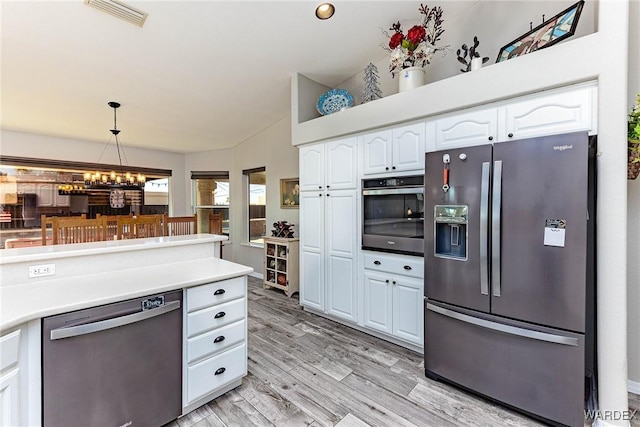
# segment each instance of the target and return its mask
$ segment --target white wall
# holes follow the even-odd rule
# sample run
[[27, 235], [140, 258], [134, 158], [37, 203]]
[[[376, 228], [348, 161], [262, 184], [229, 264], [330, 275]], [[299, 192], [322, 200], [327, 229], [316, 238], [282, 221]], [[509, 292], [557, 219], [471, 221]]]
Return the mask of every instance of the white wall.
[[[630, 388], [636, 393], [640, 393], [640, 177], [635, 180], [628, 182], [628, 273], [627, 277], [628, 285], [628, 334], [629, 374]], [[636, 99], [636, 95], [640, 90], [640, 28], [637, 24], [640, 20], [640, 1], [631, 1], [630, 6], [630, 17], [629, 82], [628, 89], [629, 109]]]
[[298, 237], [298, 209], [280, 209], [280, 179], [298, 177], [298, 149], [291, 146], [291, 136], [290, 117], [287, 116], [261, 132], [231, 149], [186, 154], [185, 165], [187, 175], [193, 170], [206, 171], [228, 170], [230, 174], [231, 205], [230, 210], [230, 244], [224, 247], [224, 258], [253, 267], [256, 273], [263, 274], [263, 248], [247, 245], [248, 237], [247, 227], [248, 221], [246, 205], [247, 196], [242, 170], [262, 167], [266, 167], [267, 189], [266, 223], [267, 234], [269, 234], [273, 223], [279, 220], [284, 220], [294, 224], [294, 235]]
[[[101, 163], [115, 165], [119, 164], [117, 150], [114, 143], [106, 144], [83, 141], [37, 134], [19, 132], [2, 129], [0, 133], [1, 142], [0, 151], [2, 155], [78, 162]], [[186, 215], [187, 198], [184, 191], [185, 183], [184, 154], [130, 147], [124, 147], [124, 151], [127, 161], [123, 160], [123, 164], [133, 166], [172, 170], [169, 193], [171, 194], [172, 215]]]

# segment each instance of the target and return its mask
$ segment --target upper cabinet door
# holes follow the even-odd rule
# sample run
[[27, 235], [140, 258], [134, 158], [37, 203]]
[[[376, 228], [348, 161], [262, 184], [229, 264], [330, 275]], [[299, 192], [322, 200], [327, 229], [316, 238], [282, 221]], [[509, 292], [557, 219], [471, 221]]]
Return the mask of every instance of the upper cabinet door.
[[357, 189], [357, 137], [352, 137], [346, 139], [333, 141], [326, 144], [326, 154], [327, 162], [325, 183], [328, 190], [349, 189]]
[[496, 140], [497, 134], [497, 124], [498, 114], [495, 108], [481, 110], [453, 115], [435, 120], [435, 127], [436, 149], [439, 150], [451, 148], [457, 148], [490, 143]]
[[393, 129], [392, 152], [392, 164], [391, 169], [397, 171], [420, 170], [424, 170], [425, 152], [425, 123], [419, 123], [417, 124]]
[[517, 102], [509, 103], [500, 109], [502, 124], [499, 137], [501, 141], [527, 138], [572, 132], [587, 131], [591, 134], [597, 133], [593, 111], [593, 101], [595, 97], [595, 87], [584, 87], [560, 93], [541, 95], [536, 96]]
[[324, 181], [325, 159], [324, 154], [325, 146], [323, 143], [314, 145], [301, 147], [299, 151], [299, 174], [300, 178], [299, 182], [301, 191], [323, 190], [325, 185]]
[[364, 165], [363, 171], [364, 175], [385, 173], [390, 171], [392, 166], [392, 130], [384, 130], [363, 136]]
[[54, 200], [55, 202], [54, 193], [54, 185], [50, 183], [40, 183], [36, 185], [37, 203], [37, 207], [50, 207], [54, 206]]

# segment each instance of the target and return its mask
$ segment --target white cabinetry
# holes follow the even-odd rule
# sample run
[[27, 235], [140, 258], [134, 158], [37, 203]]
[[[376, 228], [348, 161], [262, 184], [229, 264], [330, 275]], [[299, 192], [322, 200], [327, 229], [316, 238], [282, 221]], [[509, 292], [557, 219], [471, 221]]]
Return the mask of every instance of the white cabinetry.
[[597, 132], [593, 112], [593, 107], [596, 89], [594, 85], [579, 88], [535, 95], [515, 102], [510, 102], [499, 108], [500, 124], [498, 139], [501, 141], [580, 131], [589, 131], [593, 134]]
[[242, 379], [247, 373], [247, 317], [246, 278], [245, 276], [185, 289], [184, 327], [183, 415], [241, 384]]
[[497, 135], [497, 120], [498, 114], [495, 108], [481, 109], [470, 112], [443, 117], [435, 120], [428, 124], [428, 128], [433, 126], [435, 133], [435, 143], [438, 150], [442, 149], [462, 147], [489, 143], [495, 140]]
[[18, 194], [32, 194], [36, 192], [36, 184], [32, 182], [17, 182], [17, 190]]
[[425, 123], [419, 123], [411, 125], [379, 131], [362, 136], [364, 161], [363, 174], [368, 175], [395, 172], [415, 171], [424, 170], [425, 139]]
[[356, 137], [303, 147], [299, 149], [300, 190], [304, 191], [355, 189], [357, 185], [357, 175], [356, 171], [357, 161], [357, 150]]
[[24, 425], [35, 426], [40, 425], [40, 348], [40, 324], [37, 320], [6, 331], [0, 338], [0, 426], [20, 426]]
[[19, 394], [20, 390], [19, 381], [20, 366], [19, 366], [20, 328], [18, 330], [0, 337], [0, 421], [2, 426], [15, 426], [20, 425], [20, 417]]
[[514, 101], [485, 108], [468, 110], [462, 113], [442, 116], [427, 123], [427, 132], [435, 142], [435, 147], [429, 147], [429, 151], [469, 146], [571, 132], [588, 131], [592, 134], [598, 133], [592, 111], [595, 98], [595, 88], [591, 84], [561, 91], [551, 91], [533, 95]]
[[416, 257], [381, 254], [367, 251], [364, 255], [364, 326], [419, 346], [423, 346], [423, 259]]
[[300, 183], [301, 189], [300, 208], [300, 301], [303, 306], [352, 322], [357, 322], [356, 252], [358, 235], [357, 222], [357, 181], [356, 160], [357, 146], [355, 137], [312, 146], [300, 148]]
[[37, 196], [37, 206], [42, 207], [66, 207], [70, 206], [70, 196], [66, 195], [59, 195], [57, 189], [57, 184], [51, 183], [38, 183], [35, 188]]

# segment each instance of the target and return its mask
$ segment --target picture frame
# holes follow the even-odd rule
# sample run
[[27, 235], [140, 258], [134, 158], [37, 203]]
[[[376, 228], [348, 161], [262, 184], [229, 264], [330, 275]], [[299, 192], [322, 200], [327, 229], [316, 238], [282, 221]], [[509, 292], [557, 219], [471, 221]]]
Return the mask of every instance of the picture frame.
[[496, 59], [496, 63], [505, 61], [512, 58], [536, 51], [537, 50], [551, 46], [573, 35], [577, 26], [580, 15], [584, 5], [584, 0], [581, 0], [541, 24], [508, 44], [501, 48]]
[[291, 178], [287, 179], [280, 179], [280, 207], [284, 209], [299, 208], [299, 197], [300, 195], [299, 178]]

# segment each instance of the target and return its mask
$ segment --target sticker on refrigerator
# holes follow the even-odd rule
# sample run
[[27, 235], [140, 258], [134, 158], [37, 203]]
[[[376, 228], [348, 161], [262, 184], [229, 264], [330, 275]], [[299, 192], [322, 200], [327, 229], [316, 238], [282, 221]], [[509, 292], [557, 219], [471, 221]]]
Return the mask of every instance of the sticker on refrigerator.
[[562, 219], [545, 219], [544, 245], [546, 246], [565, 247], [565, 236], [566, 220]]

